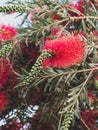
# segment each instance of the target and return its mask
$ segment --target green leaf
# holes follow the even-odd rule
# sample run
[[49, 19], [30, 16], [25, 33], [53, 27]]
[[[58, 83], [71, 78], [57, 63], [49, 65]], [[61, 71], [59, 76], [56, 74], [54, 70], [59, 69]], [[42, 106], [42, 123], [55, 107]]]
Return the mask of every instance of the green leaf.
[[20, 73], [18, 73], [14, 71], [12, 72], [17, 76], [21, 78], [24, 78], [24, 76], [19, 74]]
[[81, 12], [75, 8], [71, 7], [70, 6], [70, 11], [71, 11], [77, 14], [81, 14]]
[[86, 32], [86, 24], [84, 20], [85, 19], [82, 19], [82, 23], [83, 31]]
[[69, 103], [73, 101], [76, 97], [76, 96], [75, 92], [72, 97], [71, 97], [66, 101]]
[[66, 107], [65, 107], [62, 109], [63, 110], [58, 113], [63, 114], [66, 112], [72, 107], [73, 103], [68, 104]]
[[87, 21], [91, 26], [95, 28], [96, 27], [94, 23], [91, 19], [87, 19]]

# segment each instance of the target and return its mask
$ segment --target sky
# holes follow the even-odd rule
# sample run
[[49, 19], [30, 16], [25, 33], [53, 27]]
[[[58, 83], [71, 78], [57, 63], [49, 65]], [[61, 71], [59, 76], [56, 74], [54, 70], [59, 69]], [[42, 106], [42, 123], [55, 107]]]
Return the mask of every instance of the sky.
[[[4, 24], [9, 25], [15, 26], [15, 27], [19, 24], [21, 23], [21, 17], [16, 18], [17, 15], [14, 13], [6, 15], [7, 14], [0, 13], [0, 25]], [[5, 4], [3, 3], [8, 1], [9, 0], [0, 0], [0, 6]]]

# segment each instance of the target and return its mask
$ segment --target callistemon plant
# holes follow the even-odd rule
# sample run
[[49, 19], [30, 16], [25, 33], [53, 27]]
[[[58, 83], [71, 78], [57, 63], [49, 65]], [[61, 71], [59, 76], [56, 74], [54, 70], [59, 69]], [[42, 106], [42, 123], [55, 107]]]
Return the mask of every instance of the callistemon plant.
[[0, 26], [0, 130], [98, 130], [98, 1], [96, 0], [29, 0], [25, 2], [21, 1], [12, 1], [8, 0], [11, 1], [3, 6], [0, 6], [0, 12], [5, 14], [10, 15], [10, 13], [17, 13], [17, 17], [22, 15], [22, 21], [20, 26], [14, 27], [10, 25], [4, 25], [4, 24]]

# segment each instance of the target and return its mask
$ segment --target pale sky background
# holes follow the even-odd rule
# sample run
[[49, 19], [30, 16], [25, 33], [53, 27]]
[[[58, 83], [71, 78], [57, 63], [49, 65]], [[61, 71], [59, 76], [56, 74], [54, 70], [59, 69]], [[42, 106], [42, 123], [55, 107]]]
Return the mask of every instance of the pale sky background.
[[[0, 25], [3, 24], [9, 25], [16, 26], [21, 23], [21, 17], [15, 18], [16, 16], [16, 14], [14, 13], [6, 15], [7, 14], [0, 13]], [[3, 3], [8, 1], [9, 0], [0, 0], [0, 6], [2, 5], [6, 5]]]

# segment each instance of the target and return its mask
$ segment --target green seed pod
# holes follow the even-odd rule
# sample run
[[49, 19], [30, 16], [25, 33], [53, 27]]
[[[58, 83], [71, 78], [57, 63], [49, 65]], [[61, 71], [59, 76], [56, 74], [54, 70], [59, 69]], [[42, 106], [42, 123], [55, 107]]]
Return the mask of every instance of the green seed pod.
[[46, 50], [47, 51], [42, 51], [42, 53], [39, 57], [34, 65], [31, 69], [29, 74], [25, 79], [23, 82], [24, 85], [29, 85], [31, 82], [32, 84], [32, 82], [38, 74], [39, 71], [40, 73], [40, 70], [42, 67], [43, 60], [46, 58], [51, 57], [51, 53], [50, 52]]
[[68, 111], [64, 117], [64, 119], [62, 125], [62, 130], [68, 130], [68, 129], [70, 126], [71, 122], [73, 118], [73, 112], [69, 111], [69, 113]]
[[7, 56], [10, 54], [13, 48], [11, 44], [6, 44], [5, 46], [4, 44], [0, 51], [0, 58]]
[[6, 13], [13, 12], [17, 12], [22, 13], [26, 12], [26, 6], [24, 5], [10, 5], [8, 6], [0, 6], [0, 12], [5, 12]]

